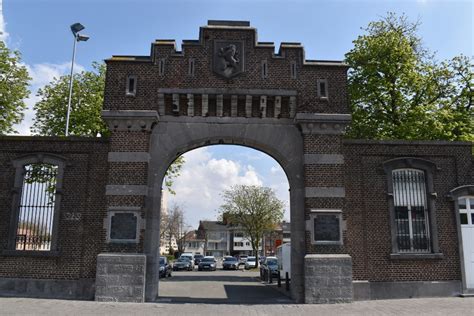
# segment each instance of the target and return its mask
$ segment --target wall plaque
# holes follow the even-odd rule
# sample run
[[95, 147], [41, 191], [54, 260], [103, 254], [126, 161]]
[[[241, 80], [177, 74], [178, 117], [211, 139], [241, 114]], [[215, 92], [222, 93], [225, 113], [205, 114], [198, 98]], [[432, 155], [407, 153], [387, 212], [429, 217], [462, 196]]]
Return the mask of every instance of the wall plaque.
[[137, 233], [137, 224], [138, 220], [136, 214], [132, 212], [128, 213], [129, 212], [116, 212], [111, 216], [110, 229], [110, 239], [119, 241], [122, 240], [135, 240]]
[[338, 242], [340, 241], [340, 214], [318, 214], [314, 219], [314, 236], [315, 242], [323, 241]]

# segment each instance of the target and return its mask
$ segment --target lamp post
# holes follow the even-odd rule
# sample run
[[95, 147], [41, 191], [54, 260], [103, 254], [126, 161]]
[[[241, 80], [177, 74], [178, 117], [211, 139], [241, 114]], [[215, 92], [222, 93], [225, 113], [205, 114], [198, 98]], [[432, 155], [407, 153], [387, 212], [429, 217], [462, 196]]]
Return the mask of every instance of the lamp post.
[[69, 136], [69, 124], [71, 108], [71, 104], [73, 84], [73, 73], [75, 60], [76, 46], [76, 42], [82, 41], [86, 41], [90, 38], [86, 35], [82, 35], [78, 33], [85, 28], [82, 24], [78, 23], [77, 23], [70, 25], [70, 28], [74, 36], [73, 51], [71, 67], [69, 87], [69, 91], [67, 111], [66, 124], [65, 136]]

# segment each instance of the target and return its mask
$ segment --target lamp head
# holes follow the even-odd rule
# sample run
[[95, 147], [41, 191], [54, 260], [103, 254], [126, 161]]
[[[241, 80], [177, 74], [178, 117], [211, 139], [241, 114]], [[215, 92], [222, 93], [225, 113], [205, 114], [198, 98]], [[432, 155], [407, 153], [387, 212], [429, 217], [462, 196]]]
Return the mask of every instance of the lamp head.
[[73, 34], [76, 35], [77, 33], [85, 28], [81, 23], [75, 23], [70, 26], [70, 27]]
[[81, 34], [77, 34], [77, 40], [78, 42], [83, 41], [87, 41], [90, 37], [86, 35]]

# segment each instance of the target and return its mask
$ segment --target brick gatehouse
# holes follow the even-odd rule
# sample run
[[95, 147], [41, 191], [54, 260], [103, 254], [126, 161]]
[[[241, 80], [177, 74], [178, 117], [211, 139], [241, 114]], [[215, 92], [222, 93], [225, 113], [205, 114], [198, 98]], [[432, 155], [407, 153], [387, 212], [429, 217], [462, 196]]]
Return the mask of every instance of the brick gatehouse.
[[[347, 65], [338, 61], [306, 60], [301, 43], [282, 42], [276, 54], [274, 43], [258, 42], [256, 31], [247, 21], [209, 21], [208, 25], [200, 28], [199, 39], [182, 41], [182, 51], [177, 51], [174, 40], [157, 40], [152, 43], [150, 56], [114, 56], [108, 59], [103, 117], [111, 130], [110, 138], [0, 137], [0, 295], [131, 301], [155, 301], [158, 296], [158, 270], [161, 187], [166, 168], [180, 155], [195, 148], [215, 144], [238, 144], [260, 150], [277, 160], [286, 173], [290, 186], [292, 269], [291, 295], [296, 301], [309, 303], [348, 302], [355, 300], [468, 294], [474, 287], [474, 265], [469, 258], [474, 252], [474, 176], [471, 143], [457, 142], [346, 140], [343, 133], [350, 121], [347, 90]], [[38, 191], [48, 192], [38, 199]]]

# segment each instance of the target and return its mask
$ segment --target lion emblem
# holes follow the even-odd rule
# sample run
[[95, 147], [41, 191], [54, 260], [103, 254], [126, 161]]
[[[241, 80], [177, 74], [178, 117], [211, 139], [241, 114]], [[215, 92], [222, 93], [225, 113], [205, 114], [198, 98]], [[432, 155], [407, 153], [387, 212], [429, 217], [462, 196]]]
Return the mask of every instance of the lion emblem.
[[242, 58], [242, 44], [240, 43], [218, 42], [217, 47], [215, 47], [214, 60], [214, 71], [227, 78], [235, 76], [243, 71]]

